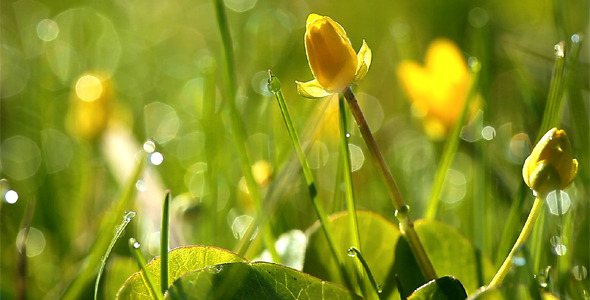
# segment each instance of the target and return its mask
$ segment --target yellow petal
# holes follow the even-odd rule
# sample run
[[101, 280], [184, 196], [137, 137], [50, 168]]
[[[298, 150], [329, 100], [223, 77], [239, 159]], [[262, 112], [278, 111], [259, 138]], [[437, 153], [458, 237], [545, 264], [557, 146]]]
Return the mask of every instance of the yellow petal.
[[355, 76], [353, 82], [355, 83], [363, 79], [367, 73], [370, 67], [372, 59], [372, 51], [363, 39], [363, 43], [357, 55], [357, 65], [358, 65]]
[[297, 89], [298, 93], [302, 96], [308, 98], [320, 98], [328, 96], [332, 94], [324, 89], [324, 88], [318, 81], [314, 79], [314, 80], [307, 82], [302, 82], [296, 81]]
[[330, 92], [339, 92], [352, 83], [357, 70], [357, 57], [343, 28], [337, 23], [328, 17], [323, 17], [313, 14], [308, 17], [305, 38], [305, 44], [306, 52], [311, 70], [314, 76], [325, 89]]

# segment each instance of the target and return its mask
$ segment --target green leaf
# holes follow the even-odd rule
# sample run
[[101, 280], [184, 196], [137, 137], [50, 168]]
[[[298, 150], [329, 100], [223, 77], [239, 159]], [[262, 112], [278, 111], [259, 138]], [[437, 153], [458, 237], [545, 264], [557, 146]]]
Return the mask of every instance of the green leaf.
[[263, 262], [237, 262], [218, 265], [185, 274], [171, 286], [167, 294], [167, 299], [361, 299], [358, 295], [335, 284], [323, 281], [314, 277], [281, 265]]
[[[172, 282], [180, 277], [187, 272], [201, 269], [211, 266], [224, 263], [246, 261], [246, 259], [230, 251], [215, 247], [197, 246], [188, 246], [174, 249], [169, 252], [169, 278], [168, 282]], [[150, 293], [146, 281], [142, 272], [138, 272], [129, 277], [117, 294], [117, 299], [151, 299]], [[158, 256], [147, 264], [147, 269], [154, 274], [160, 274], [160, 257]], [[159, 276], [154, 276], [156, 289], [160, 290], [160, 280]]]
[[[414, 222], [415, 229], [439, 277], [450, 275], [460, 280], [468, 294], [475, 292], [478, 288], [488, 283], [494, 275], [495, 270], [489, 259], [485, 257], [464, 237], [452, 227], [436, 220], [424, 219]], [[410, 292], [423, 285], [426, 281], [420, 272], [417, 264], [407, 242], [401, 238], [396, 250], [395, 269], [399, 271], [399, 277], [404, 291]]]
[[[376, 282], [383, 288], [381, 295], [382, 299], [390, 298], [399, 299], [398, 294], [394, 293], [396, 284], [393, 268], [394, 264], [394, 253], [400, 234], [397, 225], [376, 213], [358, 210], [357, 218], [361, 240], [361, 252], [373, 274]], [[345, 285], [337, 264], [331, 254], [324, 234], [317, 223], [308, 230], [309, 239], [304, 264], [303, 271], [323, 279]], [[334, 237], [339, 250], [346, 255], [350, 246], [349, 218], [346, 212], [331, 215], [330, 221], [332, 225]], [[356, 272], [353, 264], [358, 260], [354, 257], [345, 256], [346, 267], [350, 275]]]
[[307, 82], [302, 82], [296, 81], [297, 89], [298, 93], [302, 96], [306, 98], [322, 98], [331, 95], [332, 93], [326, 91], [322, 85], [315, 79]]
[[455, 278], [451, 276], [446, 276], [431, 281], [426, 284], [422, 286], [409, 296], [407, 300], [413, 300], [432, 299], [443, 300], [447, 299], [451, 300], [466, 299], [467, 295], [463, 286], [460, 281]]

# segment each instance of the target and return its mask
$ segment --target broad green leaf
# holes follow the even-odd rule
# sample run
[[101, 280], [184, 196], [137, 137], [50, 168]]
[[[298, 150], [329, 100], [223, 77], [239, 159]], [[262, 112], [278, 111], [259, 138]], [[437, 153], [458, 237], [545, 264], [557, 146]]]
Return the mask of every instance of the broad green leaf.
[[479, 291], [479, 292], [469, 297], [469, 300], [508, 300], [512, 299], [527, 300], [537, 299], [548, 300], [555, 300], [560, 299], [554, 295], [550, 293], [544, 292], [539, 292], [539, 290], [535, 289], [528, 288], [527, 286], [520, 284], [516, 285], [512, 284], [506, 284], [500, 286], [496, 288]]
[[408, 300], [426, 300], [430, 299], [445, 300], [455, 300], [466, 299], [467, 295], [464, 288], [459, 280], [451, 276], [445, 276], [429, 282], [418, 289], [408, 297]]
[[[439, 277], [449, 275], [458, 278], [469, 295], [490, 281], [494, 274], [495, 270], [489, 259], [485, 257], [464, 237], [452, 227], [436, 220], [424, 219], [414, 222], [415, 229]], [[426, 281], [422, 275], [406, 240], [401, 238], [396, 250], [395, 268], [397, 271], [404, 290], [407, 294], [423, 285]]]
[[185, 274], [174, 283], [166, 294], [166, 299], [292, 299], [361, 299], [358, 295], [335, 284], [327, 282], [293, 269], [277, 264], [262, 262], [236, 262], [232, 263], [222, 264]]
[[[239, 262], [246, 261], [246, 259], [232, 252], [220, 248], [203, 246], [187, 246], [174, 249], [169, 252], [169, 281], [170, 283], [179, 278], [187, 272], [202, 269], [214, 265], [231, 262]], [[121, 288], [117, 295], [117, 299], [152, 299], [150, 292], [142, 272], [137, 272], [130, 277]], [[147, 269], [152, 272], [152, 277], [155, 281], [156, 289], [160, 290], [160, 257], [156, 257], [147, 264]]]
[[[381, 285], [383, 290], [381, 295], [382, 299], [399, 299], [399, 295], [395, 292], [395, 275], [393, 271], [395, 250], [400, 234], [397, 224], [393, 223], [377, 213], [366, 211], [357, 211], [357, 217], [361, 242], [360, 250], [375, 278], [377, 284]], [[309, 237], [303, 271], [323, 279], [344, 285], [344, 281], [340, 274], [340, 270], [329, 249], [325, 236], [318, 223], [317, 223], [308, 230]], [[357, 263], [357, 258], [348, 256], [347, 251], [351, 244], [351, 236], [348, 223], [349, 218], [346, 212], [331, 215], [330, 220], [333, 230], [334, 238], [339, 246], [338, 251], [342, 252], [346, 260], [346, 267], [350, 275], [355, 273], [353, 263]]]

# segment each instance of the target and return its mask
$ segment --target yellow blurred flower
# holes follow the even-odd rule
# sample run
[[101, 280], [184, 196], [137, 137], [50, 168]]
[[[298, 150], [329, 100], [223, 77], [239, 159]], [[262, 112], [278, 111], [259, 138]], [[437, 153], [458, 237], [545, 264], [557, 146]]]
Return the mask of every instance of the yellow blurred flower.
[[470, 84], [470, 74], [460, 50], [453, 42], [447, 39], [437, 39], [431, 43], [426, 53], [424, 67], [413, 61], [402, 61], [397, 70], [397, 74], [405, 91], [412, 103], [414, 112], [423, 120], [426, 133], [433, 138], [441, 139], [451, 130], [460, 116]]
[[341, 92], [345, 88], [361, 80], [366, 74], [370, 66], [372, 55], [371, 51], [367, 44], [363, 40], [363, 45], [356, 55], [343, 27], [339, 24], [328, 17], [315, 14], [310, 14], [307, 19], [306, 23], [305, 44], [306, 52], [310, 67], [315, 79], [308, 82], [296, 82], [299, 94], [308, 98], [318, 98]]
[[68, 115], [66, 120], [68, 129], [71, 134], [82, 139], [92, 140], [98, 137], [104, 131], [108, 124], [111, 110], [111, 103], [112, 94], [108, 82], [101, 75], [93, 74], [85, 74], [78, 79], [71, 97]]
[[523, 177], [526, 184], [534, 191], [543, 195], [555, 190], [564, 190], [572, 183], [576, 175], [578, 167], [578, 162], [573, 157], [570, 142], [565, 131], [555, 128], [551, 128], [541, 139], [534, 148], [531, 154], [525, 161], [523, 168]]

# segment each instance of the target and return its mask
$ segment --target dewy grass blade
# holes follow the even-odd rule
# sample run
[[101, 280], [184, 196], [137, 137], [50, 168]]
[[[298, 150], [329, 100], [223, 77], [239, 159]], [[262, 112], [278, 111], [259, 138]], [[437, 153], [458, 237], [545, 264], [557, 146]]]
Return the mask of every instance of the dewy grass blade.
[[96, 300], [98, 295], [98, 290], [101, 277], [102, 274], [106, 265], [106, 262], [116, 242], [120, 238], [124, 231], [127, 226], [136, 214], [133, 210], [125, 213], [122, 223], [116, 227], [116, 231], [104, 255], [102, 256], [100, 268], [95, 282], [94, 299]]
[[140, 250], [140, 243], [135, 240], [134, 238], [130, 238], [129, 242], [129, 246], [131, 251], [147, 282], [148, 287], [151, 292], [158, 300], [164, 300], [163, 294], [158, 291], [155, 287], [154, 280], [150, 271], [146, 267], [146, 261]]
[[332, 233], [332, 228], [327, 215], [318, 196], [313, 175], [305, 154], [302, 149], [297, 132], [294, 126], [284, 99], [281, 89], [280, 80], [269, 71], [269, 76], [268, 87], [269, 91], [275, 95], [291, 140], [300, 163], [312, 202], [331, 251], [334, 258], [338, 263], [343, 275], [344, 280], [348, 283], [347, 286], [351, 287], [351, 281], [349, 276], [344, 267], [344, 262], [343, 255], [339, 251]]
[[[252, 173], [250, 156], [247, 148], [245, 127], [242, 121], [236, 106], [236, 94], [235, 63], [233, 53], [232, 40], [223, 1], [221, 0], [213, 0], [225, 55], [225, 62], [226, 88], [229, 94], [227, 103], [229, 111], [229, 121], [233, 135], [234, 143], [239, 155], [243, 175], [245, 179], [248, 190], [253, 199], [256, 210], [257, 218], [261, 227], [263, 238], [266, 246], [275, 262], [280, 263], [281, 259], [275, 247], [275, 240], [270, 227], [264, 225], [271, 220], [267, 219], [262, 207], [262, 198], [259, 187]], [[254, 229], [248, 229], [247, 234], [244, 235], [240, 245], [245, 245], [245, 241], [248, 241], [254, 233]], [[240, 249], [239, 254], [244, 249]]]
[[537, 141], [551, 128], [559, 125], [559, 119], [562, 101], [564, 76], [566, 56], [565, 48], [565, 44], [563, 41], [555, 45], [555, 61], [552, 79], [549, 90], [548, 98], [545, 109], [541, 125], [536, 139]]
[[438, 208], [440, 201], [440, 197], [445, 181], [445, 179], [459, 145], [461, 131], [469, 110], [470, 104], [476, 96], [479, 79], [479, 72], [481, 68], [480, 64], [476, 59], [472, 58], [469, 63], [470, 65], [472, 79], [469, 91], [468, 91], [460, 117], [457, 121], [453, 128], [453, 130], [449, 136], [443, 150], [440, 162], [437, 169], [425, 216], [425, 218], [435, 218], [437, 214]]
[[352, 247], [348, 249], [348, 255], [352, 257], [356, 257], [362, 265], [365, 271], [368, 275], [371, 285], [376, 293], [370, 295], [373, 296], [368, 298], [373, 298], [380, 299], [379, 294], [383, 293], [382, 292], [382, 289], [380, 285], [376, 283], [376, 281], [366, 261], [359, 250], [354, 247]]
[[351, 235], [351, 246], [357, 249], [360, 249], [360, 239], [356, 211], [355, 199], [353, 191], [352, 174], [348, 138], [346, 112], [344, 99], [339, 99], [340, 130], [341, 138], [340, 149], [344, 171], [343, 174], [345, 186], [345, 194], [349, 219]]
[[[352, 176], [348, 138], [349, 137], [346, 114], [346, 100], [339, 96], [338, 102], [339, 100], [340, 145], [340, 149], [343, 172], [342, 171], [345, 187], [345, 193], [346, 205], [348, 213], [350, 237], [350, 241], [352, 248], [359, 249], [361, 244], [356, 212], [355, 197], [354, 199]], [[364, 287], [363, 278], [363, 273], [361, 267], [358, 262], [354, 263], [357, 274], [358, 283], [365, 295], [367, 292]]]
[[[90, 252], [90, 258], [86, 266], [71, 284], [65, 293], [62, 299], [79, 299], [82, 292], [85, 287], [92, 279], [101, 261], [101, 257], [108, 245], [110, 240], [110, 235], [104, 234], [99, 234]], [[136, 189], [135, 185], [143, 170], [146, 160], [144, 157], [138, 164], [133, 174], [129, 179], [121, 195], [116, 201], [115, 207], [105, 217], [98, 232], [108, 232], [118, 224], [120, 217], [127, 208], [131, 207], [135, 195]]]
[[160, 242], [161, 260], [160, 258], [161, 266], [161, 270], [160, 274], [161, 280], [161, 290], [163, 295], [168, 287], [168, 261], [169, 239], [169, 208], [170, 204], [171, 192], [167, 191], [163, 204], [162, 217], [161, 223]]

